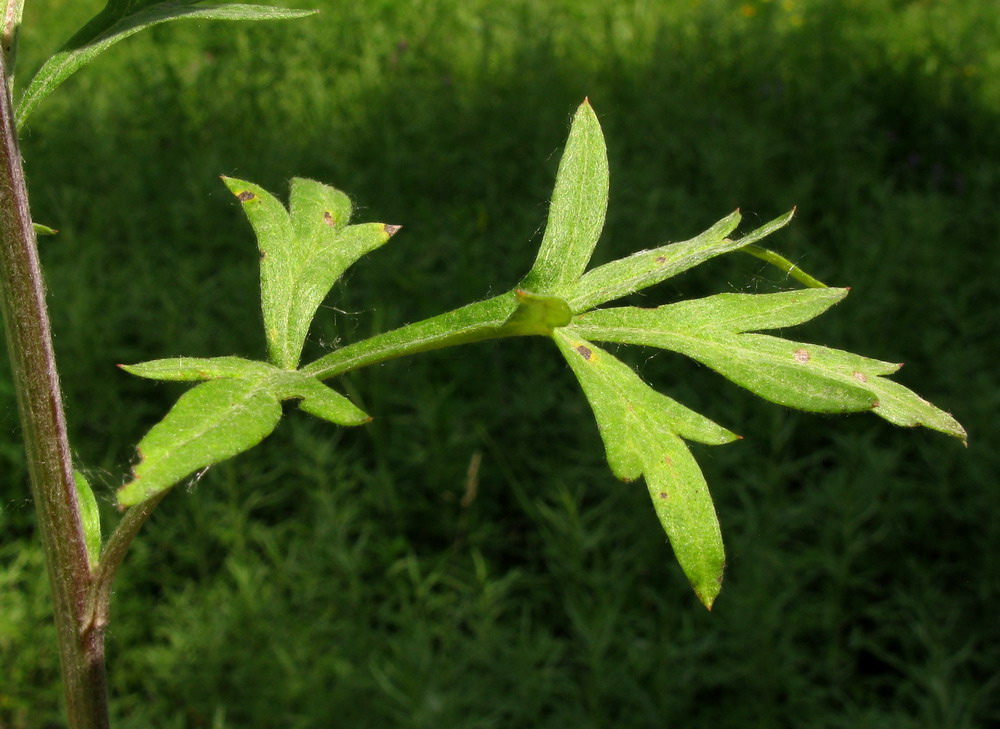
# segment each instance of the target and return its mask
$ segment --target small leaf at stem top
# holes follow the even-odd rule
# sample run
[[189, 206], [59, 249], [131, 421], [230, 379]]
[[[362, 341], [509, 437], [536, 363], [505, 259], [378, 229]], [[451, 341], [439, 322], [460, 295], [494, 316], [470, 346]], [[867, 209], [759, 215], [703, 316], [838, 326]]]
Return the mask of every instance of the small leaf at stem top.
[[562, 295], [583, 274], [602, 231], [607, 207], [609, 179], [607, 154], [602, 130], [589, 101], [585, 99], [575, 114], [566, 146], [558, 170], [545, 233], [534, 265], [518, 287], [537, 294]]

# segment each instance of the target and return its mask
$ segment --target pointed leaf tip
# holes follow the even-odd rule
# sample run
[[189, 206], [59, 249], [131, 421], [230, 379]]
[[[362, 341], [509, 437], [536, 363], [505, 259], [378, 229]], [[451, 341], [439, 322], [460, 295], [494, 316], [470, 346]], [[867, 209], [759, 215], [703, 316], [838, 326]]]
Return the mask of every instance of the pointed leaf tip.
[[393, 225], [387, 224], [383, 226], [384, 232], [390, 237], [394, 236], [398, 231], [402, 229], [402, 225]]

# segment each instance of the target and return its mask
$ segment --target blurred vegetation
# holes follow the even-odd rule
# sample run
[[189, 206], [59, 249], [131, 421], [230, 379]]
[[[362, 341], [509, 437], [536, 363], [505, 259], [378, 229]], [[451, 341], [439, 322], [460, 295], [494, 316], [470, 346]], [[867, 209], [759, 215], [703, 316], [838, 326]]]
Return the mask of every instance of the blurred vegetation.
[[[352, 374], [341, 383], [377, 420], [366, 428], [342, 430], [293, 416], [262, 446], [168, 496], [134, 547], [117, 587], [109, 644], [111, 693], [118, 727], [713, 727], [983, 727], [1000, 722], [1000, 629], [992, 611], [1000, 599], [996, 336], [1000, 170], [1000, 18], [991, 4], [946, 0], [602, 1], [372, 0], [362, 3], [295, 0], [323, 11], [313, 19], [278, 25], [176, 24], [128, 40], [70, 81], [36, 112], [23, 140], [35, 219], [61, 231], [41, 242], [74, 447], [113, 524], [112, 495], [130, 466], [133, 445], [180, 391], [123, 375], [113, 364], [174, 355], [260, 354], [254, 237], [217, 175], [239, 175], [284, 196], [291, 175], [311, 176], [347, 190], [366, 219], [405, 225], [389, 245], [362, 260], [332, 296], [310, 343], [313, 353], [504, 290], [531, 265], [571, 110], [588, 95], [605, 127], [612, 168], [611, 206], [600, 261], [689, 236], [739, 206], [749, 227], [798, 205], [797, 221], [769, 243], [829, 284], [852, 286], [851, 297], [800, 336], [908, 365], [897, 378], [958, 417], [970, 432], [969, 450], [937, 434], [894, 429], [876, 418], [802, 415], [762, 403], [681, 358], [649, 353], [641, 371], [655, 385], [745, 436], [738, 445], [698, 451], [718, 506], [730, 557], [726, 585], [712, 615], [691, 597], [641, 487], [612, 479], [587, 405], [553, 350], [540, 340], [498, 342], [425, 355]], [[0, 395], [0, 728], [47, 727], [60, 724], [54, 634], [17, 433], [9, 374], [3, 369]], [[793, 286], [750, 257], [729, 257], [664, 284], [644, 305], [721, 291], [766, 291]], [[37, 0], [27, 3], [18, 72], [20, 85], [101, 1]]]

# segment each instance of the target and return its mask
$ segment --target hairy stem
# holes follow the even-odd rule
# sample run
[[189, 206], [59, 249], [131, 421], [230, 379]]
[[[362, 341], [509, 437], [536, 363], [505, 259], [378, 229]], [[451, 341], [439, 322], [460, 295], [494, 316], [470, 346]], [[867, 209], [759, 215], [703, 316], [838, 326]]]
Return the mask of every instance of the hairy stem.
[[38, 526], [46, 557], [55, 610], [61, 665], [70, 729], [103, 729], [108, 727], [103, 638], [101, 631], [84, 631], [91, 577], [80, 514], [42, 279], [22, 165], [15, 132], [6, 64], [6, 53], [0, 52], [0, 76], [3, 94], [0, 100], [0, 299]]

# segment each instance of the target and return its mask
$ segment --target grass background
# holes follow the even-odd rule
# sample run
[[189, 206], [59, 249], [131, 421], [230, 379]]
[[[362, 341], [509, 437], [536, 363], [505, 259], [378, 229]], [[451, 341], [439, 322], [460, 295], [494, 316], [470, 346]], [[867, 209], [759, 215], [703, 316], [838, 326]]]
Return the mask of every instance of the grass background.
[[[253, 236], [217, 174], [240, 175], [284, 196], [291, 175], [312, 176], [350, 191], [363, 218], [405, 225], [391, 244], [360, 261], [329, 300], [310, 341], [311, 354], [509, 288], [533, 260], [560, 151], [574, 106], [589, 95], [607, 135], [613, 180], [609, 218], [597, 261], [693, 235], [738, 206], [749, 228], [798, 204], [796, 223], [769, 243], [825, 281], [853, 287], [848, 301], [802, 330], [801, 337], [908, 364], [897, 378], [957, 416], [971, 432], [969, 450], [935, 433], [896, 429], [876, 418], [803, 415], [762, 403], [695, 365], [665, 354], [637, 353], [645, 379], [746, 437], [736, 445], [697, 451], [716, 499], [729, 554], [726, 585], [712, 615], [698, 605], [675, 564], [641, 486], [618, 484], [607, 470], [595, 426], [564, 364], [542, 341], [508, 341], [433, 353], [352, 374], [341, 383], [377, 420], [366, 428], [341, 431], [293, 413], [264, 445], [170, 495], [144, 531], [120, 574], [109, 641], [112, 707], [118, 729], [134, 727], [987, 727], [1000, 722], [1000, 593], [996, 333], [1000, 167], [1000, 16], [990, 4], [958, 0], [610, 1], [302, 0], [322, 14], [286, 25], [175, 24], [126, 41], [75, 77], [39, 109], [22, 139], [35, 218], [62, 231], [41, 243], [75, 451], [113, 524], [112, 495], [130, 466], [133, 445], [182, 390], [125, 376], [113, 364], [174, 355], [261, 354]], [[0, 393], [0, 728], [60, 726], [54, 634], [6, 370]], [[790, 285], [751, 258], [729, 257], [670, 281], [644, 299], [647, 304], [722, 291], [769, 291]], [[26, 7], [18, 74], [21, 83], [101, 2], [37, 0]], [[480, 458], [473, 499], [467, 471]]]

